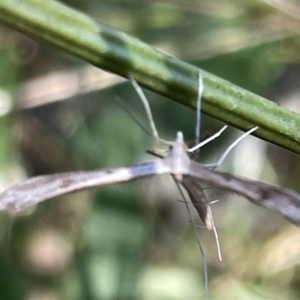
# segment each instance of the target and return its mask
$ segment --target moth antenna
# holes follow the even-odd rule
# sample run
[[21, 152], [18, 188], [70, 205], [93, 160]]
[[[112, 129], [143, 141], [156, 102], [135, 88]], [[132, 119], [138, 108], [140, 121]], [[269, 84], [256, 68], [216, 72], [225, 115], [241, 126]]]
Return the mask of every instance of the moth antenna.
[[255, 127], [249, 130], [242, 135], [231, 144], [222, 155], [218, 160], [216, 163], [210, 164], [206, 164], [205, 167], [214, 168], [215, 168], [221, 165], [232, 149], [246, 137], [258, 129], [258, 126]]
[[224, 130], [229, 126], [226, 125], [224, 126], [216, 133], [202, 142], [199, 143], [193, 147], [187, 150], [187, 152], [193, 152], [204, 146], [206, 144], [220, 136]]
[[191, 222], [193, 227], [193, 228], [197, 241], [200, 251], [202, 258], [203, 265], [204, 281], [204, 285], [205, 293], [207, 296], [208, 292], [208, 278], [207, 261], [205, 252], [203, 248], [200, 236], [197, 230], [197, 224], [195, 224], [194, 220], [193, 220], [191, 212], [188, 201], [187, 201], [180, 185], [176, 179], [172, 176], [179, 191], [181, 195], [186, 208]]
[[195, 145], [199, 144], [200, 140], [201, 124], [201, 109], [202, 97], [204, 89], [203, 77], [201, 71], [202, 70], [199, 70], [198, 75], [198, 90], [196, 108], [196, 119], [195, 138]]
[[173, 145], [173, 142], [170, 142], [160, 138], [158, 134], [158, 132], [155, 125], [149, 102], [145, 95], [143, 91], [137, 82], [131, 74], [129, 74], [129, 79], [136, 92], [141, 100], [145, 110], [147, 118], [148, 119], [152, 134], [151, 134], [154, 138], [155, 140], [167, 145]]

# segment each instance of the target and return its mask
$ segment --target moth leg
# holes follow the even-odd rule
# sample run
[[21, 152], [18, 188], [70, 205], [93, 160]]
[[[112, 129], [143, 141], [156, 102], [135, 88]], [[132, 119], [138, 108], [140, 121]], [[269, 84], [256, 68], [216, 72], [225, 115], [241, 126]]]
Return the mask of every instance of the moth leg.
[[207, 260], [206, 255], [203, 247], [199, 233], [197, 229], [197, 226], [192, 217], [192, 214], [189, 205], [188, 201], [187, 201], [180, 185], [176, 179], [172, 176], [179, 191], [181, 195], [186, 208], [193, 227], [193, 228], [196, 238], [200, 251], [202, 258], [203, 266], [204, 282], [205, 294], [208, 294], [208, 279]]
[[208, 143], [213, 140], [220, 136], [224, 130], [229, 126], [226, 125], [224, 126], [216, 133], [207, 139], [203, 141], [191, 148], [186, 151], [189, 152], [191, 153], [194, 152]]
[[155, 140], [160, 142], [164, 144], [171, 145], [174, 143], [163, 139], [160, 138], [157, 131], [153, 117], [149, 103], [149, 102], [143, 91], [137, 82], [134, 78], [134, 77], [129, 74], [129, 78], [130, 82], [141, 100], [144, 107], [149, 124], [150, 125], [151, 133]]
[[206, 164], [203, 166], [210, 168], [215, 168], [221, 165], [232, 149], [238, 144], [246, 137], [259, 128], [256, 126], [246, 132], [237, 139], [231, 144], [217, 161], [218, 162], [216, 162], [212, 164]]
[[200, 140], [201, 124], [201, 111], [202, 97], [204, 89], [203, 77], [202, 76], [201, 70], [199, 70], [198, 75], [198, 92], [197, 96], [196, 113], [196, 119], [195, 138], [195, 145], [199, 144]]

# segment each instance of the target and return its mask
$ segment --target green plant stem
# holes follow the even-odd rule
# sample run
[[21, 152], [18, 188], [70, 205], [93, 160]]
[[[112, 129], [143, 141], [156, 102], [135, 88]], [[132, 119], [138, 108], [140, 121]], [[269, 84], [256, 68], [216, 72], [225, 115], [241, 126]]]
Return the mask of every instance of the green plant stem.
[[[57, 46], [66, 52], [74, 55], [98, 67], [125, 77], [130, 73], [141, 85], [153, 91], [168, 97], [187, 106], [194, 108], [196, 101], [198, 78], [198, 68], [161, 52], [133, 37], [96, 21], [91, 17], [52, 0], [0, 0], [0, 21], [17, 30]], [[202, 111], [207, 114], [235, 127], [246, 130], [254, 126], [260, 126], [255, 135], [300, 154], [300, 116], [261, 97], [249, 92], [203, 70], [204, 92], [202, 106]]]

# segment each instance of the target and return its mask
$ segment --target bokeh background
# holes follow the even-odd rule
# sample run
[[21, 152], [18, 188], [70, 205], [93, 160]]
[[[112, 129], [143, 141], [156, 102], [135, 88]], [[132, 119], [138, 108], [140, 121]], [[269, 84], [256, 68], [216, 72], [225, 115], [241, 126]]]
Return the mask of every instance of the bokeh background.
[[[94, 189], [47, 201], [14, 217], [1, 211], [0, 218], [0, 299], [56, 300], [63, 299], [143, 299], [147, 300], [202, 299], [204, 295], [202, 260], [187, 214], [174, 184], [167, 175]], [[139, 99], [130, 84], [121, 78], [97, 69], [48, 45], [1, 26], [0, 35], [0, 182], [1, 190], [30, 176], [75, 170], [93, 169], [125, 165], [153, 159], [145, 151], [155, 147], [154, 141], [127, 112], [147, 127], [148, 122]], [[205, 1], [114, 0], [90, 1], [61, 1], [91, 15], [96, 19], [133, 35], [167, 53], [178, 57], [291, 109], [300, 112], [300, 71], [300, 1], [263, 0]], [[300, 299], [300, 231], [281, 217], [230, 193], [211, 188], [207, 192], [211, 200], [220, 200], [211, 206], [219, 233], [224, 262], [219, 262], [213, 233], [199, 227], [208, 262], [209, 282], [209, 293], [206, 299]], [[300, 191], [299, 176], [300, 158], [295, 154], [249, 136], [230, 155], [220, 169], [225, 171]], [[187, 141], [193, 143], [195, 127], [195, 112], [156, 94], [145, 91], [153, 111], [154, 118], [161, 137], [172, 140], [179, 129], [183, 131]], [[231, 127], [219, 138], [203, 148], [200, 153], [200, 161], [213, 162], [240, 133]], [[202, 114], [202, 135], [204, 139], [218, 130], [224, 125]]]

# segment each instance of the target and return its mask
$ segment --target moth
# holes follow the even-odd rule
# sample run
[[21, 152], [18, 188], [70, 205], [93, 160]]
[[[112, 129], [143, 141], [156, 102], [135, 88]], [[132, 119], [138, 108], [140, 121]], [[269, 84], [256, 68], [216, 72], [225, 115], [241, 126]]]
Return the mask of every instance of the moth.
[[81, 190], [113, 183], [124, 182], [155, 175], [164, 174], [169, 174], [173, 175], [174, 179], [186, 189], [204, 225], [209, 229], [213, 227], [209, 204], [206, 199], [202, 194], [204, 190], [197, 186], [203, 183], [207, 185], [225, 189], [245, 197], [252, 202], [259, 205], [275, 211], [283, 216], [294, 224], [300, 227], [300, 194], [288, 189], [286, 189], [228, 174], [213, 170], [207, 166], [190, 160], [187, 154], [182, 132], [178, 132], [175, 140], [168, 154], [162, 159], [155, 159], [151, 161], [130, 166], [90, 171], [83, 171], [37, 176], [24, 181], [12, 186], [0, 194], [0, 210], [7, 210], [13, 212], [17, 212], [43, 201], [61, 195]]
[[[185, 144], [182, 132], [178, 132], [175, 141], [171, 143], [171, 147], [167, 155], [147, 162], [129, 166], [89, 171], [81, 171], [39, 176], [28, 179], [13, 186], [0, 194], [0, 210], [7, 210], [13, 212], [17, 212], [51, 198], [85, 189], [111, 184], [134, 180], [149, 176], [164, 174], [171, 174], [178, 186], [182, 186], [187, 192], [192, 203], [205, 227], [214, 231], [220, 261], [221, 254], [217, 232], [214, 223], [209, 202], [202, 188], [202, 184], [225, 189], [243, 196], [258, 205], [274, 210], [300, 228], [300, 195], [291, 190], [281, 188], [225, 173], [215, 171], [214, 167], [220, 165], [232, 148], [244, 137], [258, 128], [256, 126], [237, 140], [228, 148], [216, 164], [212, 165], [206, 165], [195, 162], [190, 159], [187, 152], [192, 152], [219, 135], [226, 127], [204, 142], [199, 144], [201, 95], [203, 91], [203, 85], [201, 72], [199, 76], [197, 107], [196, 146], [188, 150]], [[143, 102], [150, 125], [153, 137], [158, 141], [163, 141], [158, 136], [147, 99], [134, 79], [130, 76], [131, 82]], [[192, 222], [203, 260], [205, 294], [207, 294], [208, 279], [205, 255], [196, 226], [192, 219], [188, 203], [184, 200], [187, 209]], [[178, 189], [182, 195], [182, 190]]]

